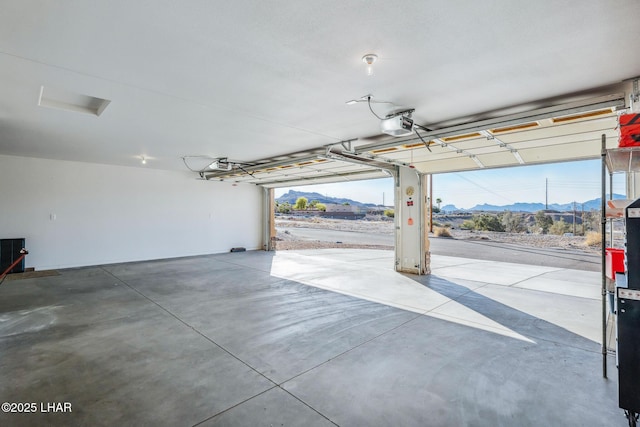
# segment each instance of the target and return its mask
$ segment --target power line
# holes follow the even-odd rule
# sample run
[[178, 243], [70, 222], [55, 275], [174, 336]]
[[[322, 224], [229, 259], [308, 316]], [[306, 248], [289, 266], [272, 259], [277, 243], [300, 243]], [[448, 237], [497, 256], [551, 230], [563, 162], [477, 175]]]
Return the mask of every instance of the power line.
[[462, 179], [469, 182], [474, 185], [492, 194], [502, 198], [512, 203], [516, 203], [516, 202], [500, 194], [473, 181], [465, 177], [460, 174], [456, 173], [456, 177], [457, 176]]

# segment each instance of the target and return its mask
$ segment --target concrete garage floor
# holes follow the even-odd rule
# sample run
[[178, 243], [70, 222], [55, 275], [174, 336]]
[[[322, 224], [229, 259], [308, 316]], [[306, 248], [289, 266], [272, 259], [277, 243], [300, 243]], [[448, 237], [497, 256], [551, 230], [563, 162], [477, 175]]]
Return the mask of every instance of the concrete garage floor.
[[[609, 361], [610, 380], [601, 377], [599, 273], [439, 256], [433, 255], [431, 276], [400, 275], [392, 271], [392, 251], [330, 249], [313, 251], [249, 252], [61, 270], [58, 276], [4, 282], [0, 292], [0, 402], [36, 402], [37, 413], [0, 413], [1, 426], [65, 425], [278, 426], [624, 426], [628, 424], [617, 404], [617, 374], [612, 356]], [[41, 403], [70, 402], [73, 412], [42, 412]]]

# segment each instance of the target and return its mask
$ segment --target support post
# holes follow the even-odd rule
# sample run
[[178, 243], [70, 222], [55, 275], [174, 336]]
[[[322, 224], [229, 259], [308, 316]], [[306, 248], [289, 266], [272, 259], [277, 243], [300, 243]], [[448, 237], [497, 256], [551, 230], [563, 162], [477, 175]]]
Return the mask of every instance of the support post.
[[626, 198], [630, 200], [635, 200], [640, 198], [640, 193], [639, 195], [638, 189], [640, 189], [640, 174], [634, 171], [630, 171], [626, 173]]
[[427, 182], [426, 175], [421, 175], [414, 168], [398, 166], [395, 180], [395, 209], [396, 245], [395, 253], [396, 257], [395, 267], [396, 271], [421, 275], [430, 273], [430, 262], [429, 243], [427, 229], [427, 216], [428, 212], [427, 199]]
[[433, 175], [429, 173], [429, 227], [429, 232], [433, 234], [433, 211], [432, 207], [433, 203]]
[[263, 246], [263, 250], [268, 251], [274, 251], [276, 247], [275, 211], [275, 206], [274, 189], [268, 188], [264, 188], [263, 197]]
[[606, 135], [602, 133], [601, 146], [601, 178], [602, 182], [601, 195], [601, 297], [602, 301], [601, 305], [602, 317], [602, 373], [604, 378], [607, 378], [607, 348], [606, 340], [607, 336], [606, 297], [606, 273], [605, 269], [606, 261], [606, 217], [606, 179], [607, 175], [606, 158]]

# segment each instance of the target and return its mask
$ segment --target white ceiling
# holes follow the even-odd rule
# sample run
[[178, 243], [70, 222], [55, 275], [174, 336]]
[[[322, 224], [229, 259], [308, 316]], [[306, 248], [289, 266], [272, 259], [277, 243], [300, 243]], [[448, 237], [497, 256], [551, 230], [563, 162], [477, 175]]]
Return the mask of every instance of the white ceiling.
[[[546, 105], [551, 98], [573, 100], [572, 94], [611, 85], [640, 75], [640, 57], [638, 53], [640, 0], [437, 1], [215, 1], [49, 1], [2, 1], [0, 26], [0, 154], [177, 170], [186, 170], [181, 156], [202, 155], [247, 162], [315, 148], [358, 137], [355, 146], [371, 143], [381, 128], [364, 103], [347, 106], [344, 102], [371, 93], [376, 100], [392, 101], [398, 107], [415, 108], [415, 122], [431, 128], [487, 117], [487, 113], [521, 111]], [[100, 116], [40, 107], [38, 101], [42, 85], [50, 93], [65, 92], [112, 101]], [[438, 171], [476, 167], [475, 163], [435, 166], [425, 149], [420, 169]], [[379, 55], [372, 77], [367, 76], [361, 57], [368, 52]], [[395, 108], [388, 104], [373, 104], [379, 116]], [[140, 164], [141, 155], [148, 159], [146, 166]]]

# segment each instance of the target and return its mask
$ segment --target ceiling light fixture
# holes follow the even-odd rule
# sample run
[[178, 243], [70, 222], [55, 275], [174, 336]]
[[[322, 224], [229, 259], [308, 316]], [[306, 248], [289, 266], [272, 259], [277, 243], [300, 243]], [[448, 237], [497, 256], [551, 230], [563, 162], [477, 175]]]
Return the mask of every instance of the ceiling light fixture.
[[367, 65], [367, 75], [372, 77], [373, 73], [373, 65], [379, 57], [375, 54], [367, 54], [362, 57], [362, 61]]
[[146, 160], [144, 156], [141, 156], [141, 162], [143, 165], [146, 164]]
[[386, 104], [395, 105], [394, 103], [389, 101], [375, 100], [373, 95], [369, 94], [363, 96], [358, 99], [352, 99], [348, 101], [345, 102], [346, 105], [354, 105], [359, 103], [380, 104]]

